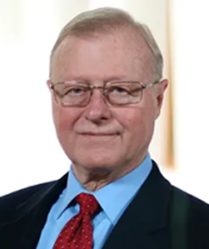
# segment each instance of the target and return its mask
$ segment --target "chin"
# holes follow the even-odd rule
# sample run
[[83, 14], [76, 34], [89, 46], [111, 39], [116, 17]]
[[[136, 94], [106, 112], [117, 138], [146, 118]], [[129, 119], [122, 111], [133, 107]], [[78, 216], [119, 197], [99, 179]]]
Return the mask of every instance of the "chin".
[[109, 171], [116, 166], [116, 162], [119, 162], [115, 160], [114, 160], [109, 156], [104, 156], [104, 154], [100, 156], [98, 154], [94, 156], [87, 155], [85, 156], [83, 155], [72, 161], [74, 165], [81, 166], [86, 169], [91, 170], [95, 172], [105, 172]]

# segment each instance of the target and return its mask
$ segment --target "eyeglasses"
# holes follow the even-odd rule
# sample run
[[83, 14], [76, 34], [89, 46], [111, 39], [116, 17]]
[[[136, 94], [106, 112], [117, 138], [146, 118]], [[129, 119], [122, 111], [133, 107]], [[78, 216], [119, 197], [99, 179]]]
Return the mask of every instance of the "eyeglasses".
[[51, 82], [50, 88], [53, 90], [55, 100], [59, 103], [64, 106], [76, 106], [80, 107], [88, 105], [90, 102], [94, 89], [102, 90], [102, 94], [105, 102], [110, 105], [116, 106], [120, 106], [139, 103], [142, 98], [143, 90], [153, 86], [160, 82], [158, 81], [148, 84], [143, 84], [139, 82], [135, 82], [131, 81], [131, 82], [126, 81], [110, 82], [106, 83], [105, 86], [95, 86], [85, 82], [73, 81], [69, 81], [67, 82], [62, 82], [54, 84]]

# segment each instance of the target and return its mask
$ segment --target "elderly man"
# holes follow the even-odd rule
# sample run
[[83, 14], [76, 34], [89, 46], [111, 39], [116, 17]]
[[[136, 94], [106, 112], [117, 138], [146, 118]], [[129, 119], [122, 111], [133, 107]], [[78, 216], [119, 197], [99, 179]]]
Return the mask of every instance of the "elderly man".
[[209, 248], [209, 206], [205, 203], [172, 186], [161, 174], [155, 162], [151, 160], [148, 150], [153, 133], [155, 121], [160, 115], [164, 94], [168, 83], [166, 79], [162, 79], [162, 71], [163, 63], [162, 56], [156, 43], [149, 30], [143, 25], [135, 21], [126, 13], [118, 9], [102, 8], [80, 14], [67, 24], [61, 32], [51, 54], [50, 67], [50, 77], [47, 82], [52, 98], [53, 117], [58, 139], [64, 151], [72, 163], [70, 172], [57, 181], [43, 184], [18, 191], [0, 199], [0, 249], [7, 249], [73, 249], [77, 248], [96, 249], [102, 248], [107, 249], [161, 249], [204, 249]]

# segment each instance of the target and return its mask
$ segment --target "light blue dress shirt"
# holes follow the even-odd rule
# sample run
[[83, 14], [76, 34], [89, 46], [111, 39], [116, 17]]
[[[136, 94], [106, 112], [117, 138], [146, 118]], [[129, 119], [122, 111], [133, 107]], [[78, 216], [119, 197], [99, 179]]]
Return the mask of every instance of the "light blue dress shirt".
[[149, 153], [142, 163], [142, 164], [126, 175], [94, 192], [87, 191], [78, 181], [72, 171], [71, 169], [68, 176], [67, 187], [64, 189], [59, 198], [52, 207], [48, 215], [47, 220], [41, 234], [37, 248], [38, 249], [52, 249], [55, 242], [64, 225], [74, 216], [79, 212], [79, 208], [78, 204], [73, 205], [69, 205], [76, 196], [82, 192], [93, 194], [103, 209], [96, 215], [92, 221], [93, 227], [93, 238], [94, 244], [93, 249], [100, 249], [104, 244], [111, 231], [133, 198], [148, 176], [152, 168], [152, 163]]

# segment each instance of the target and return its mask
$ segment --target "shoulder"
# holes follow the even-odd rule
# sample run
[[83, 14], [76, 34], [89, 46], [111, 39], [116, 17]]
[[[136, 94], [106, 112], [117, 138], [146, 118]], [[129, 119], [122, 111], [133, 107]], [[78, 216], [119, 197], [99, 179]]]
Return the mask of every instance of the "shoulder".
[[4, 196], [0, 197], [0, 219], [6, 215], [10, 215], [10, 214], [14, 213], [14, 212], [18, 206], [25, 202], [35, 195], [41, 192], [50, 186], [54, 182], [46, 182], [48, 183], [44, 183], [28, 187], [11, 193]]
[[188, 238], [188, 242], [192, 248], [208, 248], [209, 221], [209, 205], [203, 201], [175, 187], [173, 187], [171, 203], [171, 226], [175, 232], [174, 234], [180, 234], [179, 237], [186, 232], [187, 235], [184, 236]]
[[[190, 217], [199, 214], [197, 218], [205, 217], [209, 218], [209, 204], [190, 194], [171, 184], [161, 173], [157, 164], [153, 161], [153, 168], [149, 177], [152, 182], [153, 186], [153, 189], [159, 189], [159, 185], [161, 185], [160, 191], [161, 195], [165, 198], [166, 192], [165, 190], [167, 190], [168, 196], [169, 201], [168, 202], [171, 209], [171, 210], [175, 209], [176, 210], [184, 210]], [[158, 181], [155, 180], [158, 179]]]
[[[172, 196], [173, 204], [176, 203], [176, 205], [180, 206], [184, 205], [187, 210], [190, 214], [195, 214], [199, 213], [199, 215], [203, 215], [205, 214], [209, 216], [209, 204], [190, 194], [176, 187], [172, 186], [173, 191], [172, 192]], [[200, 219], [200, 216], [199, 217]]]

